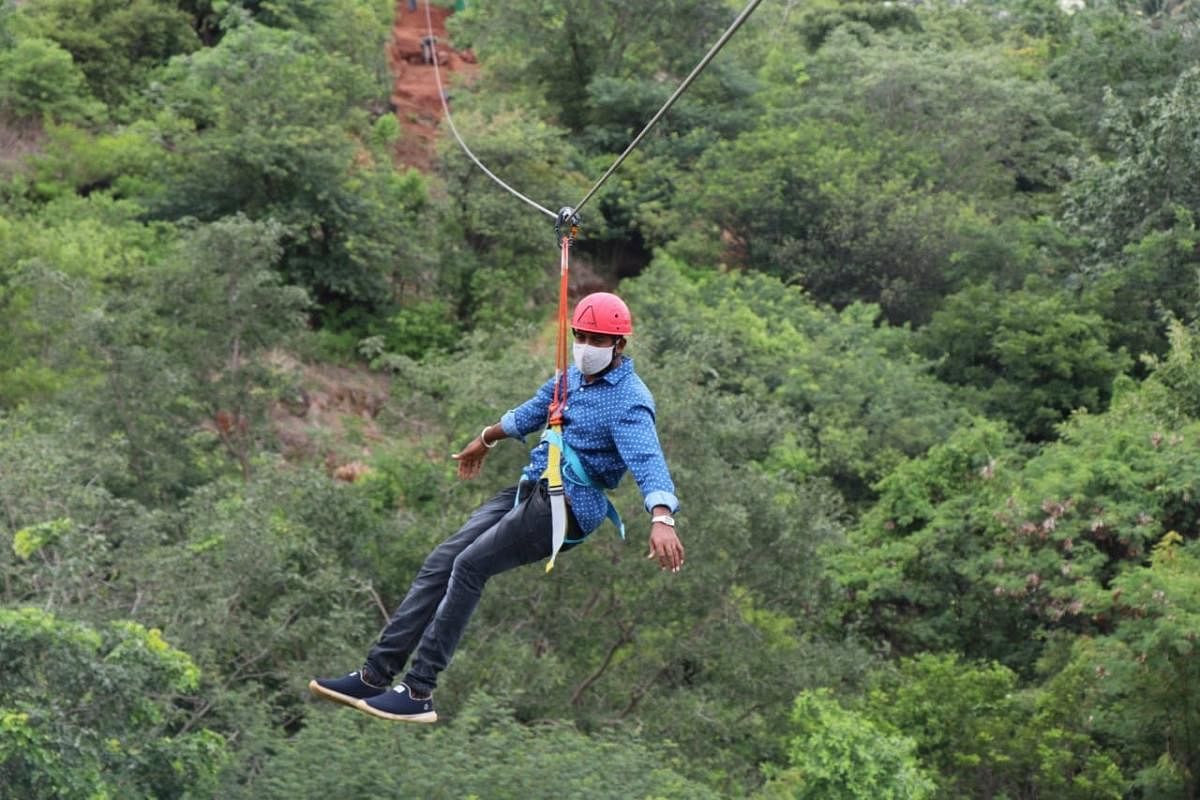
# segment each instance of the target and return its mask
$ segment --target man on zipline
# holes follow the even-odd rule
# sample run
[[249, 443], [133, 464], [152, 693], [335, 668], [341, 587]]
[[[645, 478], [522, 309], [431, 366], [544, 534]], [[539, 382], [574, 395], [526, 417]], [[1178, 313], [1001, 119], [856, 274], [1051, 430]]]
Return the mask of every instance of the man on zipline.
[[[648, 558], [655, 559], [663, 570], [678, 572], [685, 558], [672, 515], [679, 506], [656, 432], [654, 399], [623, 352], [632, 324], [630, 312], [619, 296], [595, 292], [578, 302], [572, 318], [574, 366], [567, 369], [565, 402], [561, 406], [561, 439], [548, 430], [517, 485], [504, 490], [480, 506], [461, 529], [429, 554], [408, 592], [359, 670], [340, 678], [317, 678], [308, 685], [315, 694], [384, 719], [433, 723], [437, 718], [432, 699], [438, 673], [445, 669], [490, 577], [514, 568], [554, 557], [560, 545], [552, 535], [556, 515], [566, 513], [564, 551], [580, 542], [608, 518], [625, 531], [603, 490], [615, 488], [627, 469], [634, 475], [651, 518]], [[455, 458], [461, 480], [477, 477], [488, 451], [504, 438], [521, 438], [547, 425], [556, 381], [551, 377], [532, 399], [504, 414], [499, 423], [485, 427]], [[567, 502], [554, 509], [554, 479], [548, 480], [551, 445], [560, 447], [562, 458], [562, 488]], [[404, 681], [389, 689], [392, 680], [413, 656]]]

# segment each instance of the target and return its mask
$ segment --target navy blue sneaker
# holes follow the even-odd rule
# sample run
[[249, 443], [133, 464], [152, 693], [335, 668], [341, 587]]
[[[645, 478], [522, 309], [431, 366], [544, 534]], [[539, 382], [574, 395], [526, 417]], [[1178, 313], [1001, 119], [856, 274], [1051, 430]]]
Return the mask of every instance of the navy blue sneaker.
[[432, 698], [414, 699], [406, 684], [400, 683], [391, 690], [357, 702], [356, 707], [365, 713], [388, 720], [427, 723], [437, 722], [437, 715], [433, 705]]
[[388, 691], [388, 686], [377, 686], [367, 682], [360, 671], [356, 671], [339, 678], [318, 678], [310, 681], [309, 687], [312, 692], [319, 697], [354, 707], [361, 701]]

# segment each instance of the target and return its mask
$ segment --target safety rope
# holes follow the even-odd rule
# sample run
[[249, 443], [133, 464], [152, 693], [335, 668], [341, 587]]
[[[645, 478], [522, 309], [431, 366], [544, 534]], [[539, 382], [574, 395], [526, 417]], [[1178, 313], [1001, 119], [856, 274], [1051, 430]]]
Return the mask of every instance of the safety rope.
[[559, 238], [560, 256], [559, 301], [557, 323], [555, 380], [551, 403], [548, 408], [547, 431], [553, 435], [548, 439], [547, 465], [541, 477], [546, 479], [552, 514], [552, 551], [545, 568], [547, 573], [553, 569], [557, 555], [565, 540], [567, 520], [562, 470], [563, 445], [562, 429], [568, 391], [568, 358], [567, 354], [569, 263], [570, 248], [578, 229], [578, 217], [572, 208], [562, 208], [556, 218], [556, 229]]
[[568, 335], [568, 310], [569, 262], [570, 249], [578, 230], [578, 217], [571, 208], [563, 208], [556, 217], [556, 225], [560, 246], [560, 271], [556, 347], [556, 381], [550, 409], [550, 422], [561, 422], [561, 414], [567, 398]]
[[440, 73], [435, 43], [436, 39], [433, 32], [432, 17], [430, 10], [430, 0], [425, 1], [425, 14], [427, 26], [427, 34], [430, 45], [430, 55], [434, 68], [438, 94], [444, 114], [454, 137], [464, 152], [481, 170], [501, 187], [511, 194], [542, 213], [552, 218], [558, 218], [555, 213], [513, 188], [497, 176], [482, 163], [469, 148], [460, 134], [451, 115]]

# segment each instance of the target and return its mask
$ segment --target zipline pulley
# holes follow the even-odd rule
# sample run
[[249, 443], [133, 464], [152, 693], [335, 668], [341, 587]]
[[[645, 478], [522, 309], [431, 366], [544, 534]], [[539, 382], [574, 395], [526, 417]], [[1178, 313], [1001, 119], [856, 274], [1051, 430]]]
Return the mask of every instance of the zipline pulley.
[[557, 240], [561, 247], [563, 237], [566, 236], [572, 241], [576, 238], [581, 221], [578, 215], [574, 209], [568, 206], [565, 206], [561, 208], [556, 216], [555, 229]]

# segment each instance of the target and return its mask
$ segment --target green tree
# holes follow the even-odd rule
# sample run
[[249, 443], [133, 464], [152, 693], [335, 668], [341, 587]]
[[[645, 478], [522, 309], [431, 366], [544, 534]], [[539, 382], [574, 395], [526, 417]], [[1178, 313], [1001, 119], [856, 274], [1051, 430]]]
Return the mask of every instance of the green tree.
[[100, 367], [90, 352], [88, 330], [104, 301], [107, 287], [156, 259], [173, 234], [164, 226], [146, 225], [136, 220], [142, 209], [129, 202], [115, 202], [102, 194], [87, 198], [65, 197], [40, 208], [36, 214], [0, 211], [0, 235], [6, 244], [0, 259], [0, 327], [6, 346], [0, 358], [0, 406], [10, 408], [29, 402], [45, 401], [67, 389], [91, 385]]
[[132, 98], [153, 69], [165, 63], [172, 55], [194, 51], [199, 43], [188, 16], [169, 0], [46, 0], [23, 6], [19, 11], [21, 29], [27, 28], [36, 35], [52, 40], [68, 52], [86, 77], [92, 92], [108, 105], [118, 105]]
[[1194, 796], [1200, 786], [1200, 745], [1196, 740], [1200, 724], [1200, 662], [1195, 645], [1200, 618], [1199, 586], [1200, 544], [1170, 530], [1154, 546], [1149, 563], [1126, 570], [1108, 589], [1087, 594], [1088, 610], [1113, 621], [1111, 635], [1076, 642], [1071, 668], [1090, 672], [1100, 677], [1093, 690], [1097, 729], [1112, 738], [1136, 775], [1134, 785], [1147, 796]]
[[1164, 355], [1169, 347], [1169, 336], [1165, 335], [1171, 320], [1196, 321], [1200, 307], [1200, 260], [1195, 249], [1200, 241], [1192, 213], [1181, 206], [1175, 208], [1176, 220], [1167, 230], [1150, 232], [1137, 242], [1127, 246], [1114, 264], [1099, 270], [1085, 282], [1080, 301], [1095, 309], [1110, 324], [1112, 345], [1120, 346], [1141, 358]]
[[1184, 71], [1169, 93], [1148, 100], [1139, 116], [1132, 113], [1130, 105], [1112, 96], [1107, 104], [1104, 125], [1115, 157], [1108, 161], [1094, 159], [1086, 164], [1066, 194], [1065, 221], [1088, 240], [1092, 255], [1088, 265], [1095, 271], [1119, 266], [1119, 257], [1123, 249], [1154, 232], [1168, 230], [1179, 220], [1180, 210], [1194, 217], [1200, 210], [1200, 190], [1185, 176], [1200, 160], [1200, 151], [1192, 134], [1200, 120], [1200, 67]]
[[1129, 788], [1108, 751], [1102, 750], [1093, 730], [1068, 703], [1045, 702], [1050, 691], [1039, 688], [1020, 690], [1016, 673], [998, 664], [964, 664], [955, 656], [927, 654], [900, 661], [896, 669], [877, 672], [861, 705], [864, 713], [886, 730], [913, 738], [921, 763], [937, 776], [939, 798], [979, 797], [1049, 796], [1082, 800], [1105, 797], [1117, 800]]
[[130, 603], [137, 597], [139, 618], [188, 644], [191, 654], [204, 673], [204, 680], [181, 700], [188, 726], [245, 735], [237, 744], [219, 794], [229, 796], [235, 785], [260, 768], [286, 728], [303, 718], [304, 677], [326, 673], [332, 664], [355, 663], [383, 620], [378, 605], [380, 559], [384, 543], [413, 548], [412, 534], [374, 513], [359, 495], [317, 470], [280, 464], [262, 468], [248, 484], [239, 480], [211, 482], [194, 493], [137, 553], [121, 556], [122, 573], [112, 587]]
[[686, 280], [678, 263], [665, 258], [624, 290], [640, 310], [638, 321], [650, 335], [648, 355], [655, 361], [702, 365], [696, 379], [705, 390], [734, 398], [764, 400], [781, 409], [788, 418], [780, 432], [779, 451], [801, 449], [779, 460], [797, 475], [828, 477], [851, 503], [870, 498], [871, 485], [905, 457], [918, 455], [950, 433], [965, 413], [948, 389], [930, 376], [928, 365], [913, 353], [909, 331], [877, 324], [878, 310], [859, 304], [837, 313], [817, 305], [800, 289], [763, 275], [707, 275], [697, 281]]
[[649, 79], [660, 71], [682, 78], [733, 17], [725, 4], [711, 0], [674, 0], [668, 5], [651, 6], [635, 2], [612, 3], [588, 0], [581, 4], [545, 4], [522, 1], [500, 7], [488, 4], [472, 4], [465, 14], [455, 14], [455, 32], [489, 64], [489, 72], [501, 86], [538, 87], [538, 94], [548, 100], [565, 127], [577, 133], [584, 131], [593, 118], [590, 91], [594, 81], [606, 78]]
[[143, 120], [118, 129], [93, 133], [69, 123], [46, 125], [43, 149], [29, 159], [28, 195], [36, 201], [70, 200], [82, 197], [108, 198], [138, 201], [137, 217], [144, 217], [145, 209], [140, 204], [163, 188], [159, 180], [163, 156], [162, 139], [171, 135], [163, 126]]
[[850, 533], [848, 550], [830, 556], [831, 570], [848, 594], [845, 610], [869, 634], [905, 655], [924, 649], [957, 651], [970, 657], [996, 660], [1027, 676], [1044, 647], [1044, 633], [1056, 629], [1092, 635], [1104, 631], [1111, 621], [1087, 612], [1086, 596], [1106, 588], [1129, 566], [1140, 563], [1167, 531], [1192, 531], [1199, 517], [1195, 476], [1200, 452], [1194, 444], [1195, 419], [1186, 414], [1195, 404], [1195, 381], [1184, 376], [1195, 352], [1194, 335], [1178, 328], [1171, 358], [1139, 389], [1123, 378], [1110, 410], [1101, 414], [1078, 413], [1062, 427], [1062, 438], [1027, 457], [1006, 444], [1002, 429], [990, 423], [962, 430], [923, 457], [903, 464], [879, 483], [880, 500]]
[[1110, 349], [1108, 329], [1103, 319], [1041, 281], [1031, 280], [1018, 292], [1002, 292], [989, 285], [976, 285], [950, 296], [919, 335], [923, 351], [932, 359], [937, 359], [936, 375], [948, 383], [968, 387], [977, 395], [980, 408], [989, 415], [1006, 420], [1031, 441], [1053, 439], [1057, 426], [1075, 410], [1103, 411], [1110, 398], [1112, 381], [1131, 365], [1126, 353]]
[[1104, 143], [1105, 94], [1110, 91], [1116, 100], [1138, 110], [1151, 99], [1168, 94], [1181, 74], [1196, 62], [1196, 40], [1189, 32], [1189, 15], [1160, 15], [1150, 20], [1135, 10], [1136, 4], [1100, 3], [1080, 9], [1071, 15], [1068, 27], [1048, 71], [1048, 75], [1063, 91], [1063, 95], [1076, 111], [1077, 127], [1097, 143]]
[[368, 73], [345, 57], [323, 49], [314, 37], [248, 22], [228, 33], [217, 46], [175, 61], [161, 74], [164, 88], [156, 104], [167, 117], [168, 130], [177, 131], [179, 116], [195, 128], [174, 138], [161, 176], [166, 188], [149, 202], [156, 216], [174, 219], [191, 215], [207, 221], [240, 212], [253, 219], [272, 219], [287, 226], [281, 270], [289, 281], [308, 288], [316, 300], [337, 310], [339, 304], [387, 305], [421, 239], [418, 232], [419, 212], [425, 201], [424, 181], [414, 174], [398, 174], [385, 159], [384, 150], [371, 151], [368, 117], [364, 108], [379, 92]]
[[[588, 736], [567, 723], [548, 720], [537, 726], [521, 725], [504, 702], [480, 690], [455, 718], [430, 730], [412, 731], [406, 737], [374, 737], [375, 725], [349, 713], [314, 712], [302, 732], [286, 743], [244, 793], [245, 797], [276, 798], [317, 797], [333, 794], [418, 796], [435, 800], [481, 796], [501, 800], [568, 798], [641, 798], [703, 800], [719, 797], [712, 789], [682, 775], [682, 757], [667, 743], [650, 741], [627, 730]], [[319, 772], [307, 768], [316, 758], [325, 765]]]
[[194, 227], [161, 262], [128, 276], [124, 292], [110, 294], [90, 330], [90, 349], [103, 368], [102, 386], [77, 399], [97, 423], [124, 436], [129, 443], [130, 464], [142, 497], [179, 492], [192, 482], [221, 471], [221, 459], [211, 460], [219, 452], [245, 476], [249, 476], [254, 455], [270, 435], [266, 422], [270, 405], [285, 381], [286, 370], [274, 367], [266, 355], [271, 347], [302, 330], [308, 299], [303, 289], [283, 285], [273, 268], [280, 255], [281, 226], [236, 217]]
[[[444, 138], [439, 146], [440, 166], [447, 195], [445, 203], [439, 206], [445, 261], [431, 270], [435, 282], [422, 288], [448, 298], [460, 319], [481, 327], [506, 326], [519, 319], [527, 320], [557, 295], [558, 262], [553, 222], [498, 187], [465, 156], [455, 140]], [[511, 108], [476, 112], [468, 104], [456, 114], [456, 124], [478, 157], [515, 189], [554, 211], [586, 191], [583, 177], [568, 167], [575, 153], [562, 129], [538, 120], [525, 120]], [[588, 225], [588, 235], [597, 226]]]
[[98, 629], [29, 607], [0, 609], [0, 664], [7, 675], [0, 693], [0, 773], [7, 791], [30, 800], [119, 796], [131, 798], [184, 798], [212, 791], [227, 751], [226, 739], [210, 730], [181, 728], [181, 714], [173, 700], [198, 686], [199, 672], [187, 654], [170, 646], [158, 631], [130, 622], [115, 622]]
[[41, 119], [43, 115], [62, 120], [85, 121], [101, 118], [104, 112], [104, 106], [94, 99], [85, 85], [84, 75], [72, 60], [71, 55], [54, 42], [47, 39], [29, 38], [20, 40], [15, 46], [0, 51], [0, 111], [14, 118]]
[[788, 767], [768, 769], [768, 783], [758, 796], [764, 798], [860, 800], [875, 798], [890, 800], [916, 800], [933, 796], [934, 784], [922, 768], [915, 755], [915, 743], [909, 737], [880, 730], [866, 717], [844, 708], [826, 691], [802, 693], [795, 701], [792, 718], [795, 733], [788, 743]]
[[723, 239], [721, 262], [752, 267], [801, 283], [819, 299], [841, 307], [857, 300], [879, 303], [890, 321], [924, 323], [945, 295], [957, 290], [961, 273], [957, 263], [977, 248], [977, 231], [990, 228], [997, 220], [1038, 209], [1067, 179], [1060, 165], [1075, 152], [1076, 143], [1064, 127], [1065, 105], [1055, 89], [1022, 76], [1023, 62], [995, 44], [973, 51], [919, 47], [905, 38], [868, 35], [865, 42], [839, 31], [803, 64], [781, 56], [768, 60], [762, 71], [764, 110], [751, 130], [706, 151], [680, 197], [701, 221], [689, 227]]
[[876, 485], [880, 497], [850, 532], [846, 548], [827, 554], [831, 575], [845, 591], [846, 601], [840, 612], [878, 646], [902, 656], [926, 650], [955, 650], [971, 657], [995, 658], [1015, 667], [1032, 663], [1035, 644], [1030, 638], [1036, 626], [1020, 606], [993, 591], [997, 562], [990, 543], [1000, 535], [1001, 526], [992, 511], [1009, 497], [1014, 473], [1024, 461], [1008, 447], [1006, 430], [998, 423], [979, 421], [957, 431], [922, 457], [900, 464]]
[[841, 2], [829, 6], [806, 9], [799, 20], [799, 27], [808, 48], [815, 51], [823, 45], [832, 31], [848, 23], [862, 23], [877, 31], [897, 29], [913, 32], [921, 30], [921, 22], [915, 11], [910, 8], [889, 7], [885, 5], [853, 2]]

